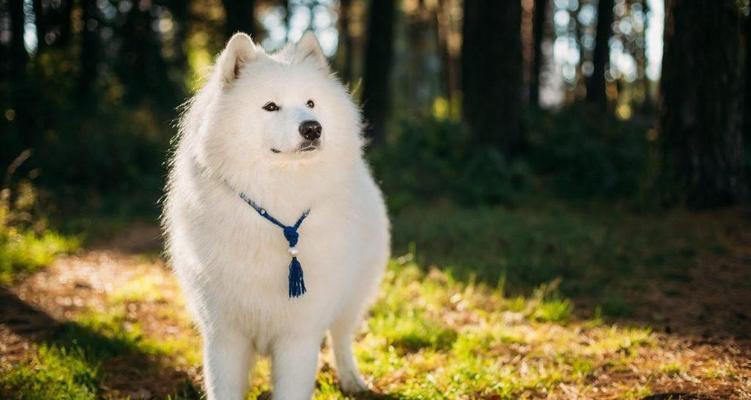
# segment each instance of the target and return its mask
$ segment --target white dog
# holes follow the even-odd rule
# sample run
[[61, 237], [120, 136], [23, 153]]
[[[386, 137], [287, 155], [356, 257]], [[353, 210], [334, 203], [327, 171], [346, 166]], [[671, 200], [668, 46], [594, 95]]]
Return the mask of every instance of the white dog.
[[365, 307], [376, 291], [389, 256], [389, 226], [383, 199], [364, 160], [359, 111], [344, 87], [332, 75], [314, 34], [307, 32], [297, 44], [269, 56], [245, 34], [235, 34], [221, 54], [207, 83], [189, 104], [183, 118], [172, 164], [163, 218], [170, 259], [203, 337], [203, 362], [207, 394], [210, 400], [244, 399], [249, 374], [256, 355], [271, 355], [274, 399], [310, 399], [314, 389], [318, 355], [325, 332], [329, 330], [341, 387], [347, 393], [367, 390], [353, 357], [351, 342]]

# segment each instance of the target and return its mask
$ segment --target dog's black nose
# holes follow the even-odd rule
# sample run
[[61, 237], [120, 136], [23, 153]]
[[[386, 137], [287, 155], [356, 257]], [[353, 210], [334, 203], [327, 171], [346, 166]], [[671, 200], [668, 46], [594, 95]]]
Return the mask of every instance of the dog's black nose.
[[299, 132], [305, 139], [310, 140], [314, 140], [320, 138], [322, 130], [322, 126], [318, 121], [312, 120], [307, 120], [309, 121], [304, 121], [300, 124], [299, 128]]

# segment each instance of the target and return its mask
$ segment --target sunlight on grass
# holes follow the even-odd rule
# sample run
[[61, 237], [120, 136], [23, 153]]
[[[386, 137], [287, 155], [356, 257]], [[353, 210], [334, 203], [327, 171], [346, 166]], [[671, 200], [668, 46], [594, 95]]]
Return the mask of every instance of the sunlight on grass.
[[0, 226], [0, 284], [7, 285], [17, 280], [20, 276], [34, 271], [51, 263], [58, 254], [74, 250], [80, 245], [77, 239], [65, 237], [53, 232], [48, 231], [41, 234], [21, 231], [11, 228]]
[[123, 286], [116, 289], [108, 298], [115, 303], [123, 303], [136, 301], [151, 302], [165, 300], [163, 294], [159, 289], [164, 283], [163, 277], [159, 275], [143, 275], [129, 281]]
[[[364, 376], [380, 392], [399, 399], [491, 398], [496, 399], [539, 398], [555, 393], [581, 398], [603, 397], [603, 392], [592, 392], [594, 386], [606, 387], [609, 397], [639, 399], [651, 393], [653, 379], [682, 380], [687, 374], [713, 379], [731, 379], [739, 373], [733, 364], [719, 360], [688, 369], [677, 351], [662, 347], [664, 336], [647, 327], [620, 325], [607, 318], [629, 314], [631, 306], [618, 291], [597, 289], [598, 301], [582, 304], [570, 295], [604, 281], [602, 273], [614, 267], [613, 277], [633, 273], [641, 277], [653, 272], [639, 270], [637, 264], [652, 267], [658, 274], [674, 274], [676, 265], [697, 255], [687, 250], [705, 238], [698, 234], [667, 238], [682, 221], [672, 221], [667, 227], [642, 226], [631, 220], [614, 233], [590, 220], [584, 221], [576, 214], [551, 209], [529, 215], [525, 210], [510, 214], [483, 210], [455, 215], [443, 211], [451, 226], [443, 226], [437, 218], [430, 218], [430, 230], [415, 234], [424, 253], [411, 251], [390, 261], [378, 296], [355, 339], [355, 352]], [[57, 339], [40, 344], [36, 358], [16, 369], [0, 371], [0, 394], [17, 390], [29, 399], [52, 397], [74, 398], [101, 397], [104, 391], [100, 369], [128, 355], [138, 354], [154, 362], [136, 373], [147, 376], [163, 366], [191, 372], [195, 391], [201, 356], [200, 338], [189, 322], [177, 284], [161, 261], [135, 256], [129, 275], [103, 296], [103, 303], [76, 314]], [[339, 389], [331, 349], [325, 343], [321, 357], [315, 399], [345, 399]], [[498, 233], [485, 226], [494, 218], [506, 223], [493, 250], [465, 256], [464, 251], [475, 243], [466, 239], [471, 232], [480, 243]], [[251, 377], [250, 400], [271, 389], [269, 360], [260, 359]], [[649, 247], [650, 235], [670, 241], [661, 248]], [[718, 240], [706, 240], [707, 246], [717, 246]], [[172, 398], [199, 398], [191, 394]]]
[[87, 360], [83, 351], [77, 347], [69, 348], [54, 346], [41, 346], [34, 360], [22, 363], [0, 375], [0, 397], [22, 400], [64, 399], [77, 400], [87, 400], [95, 398], [100, 373], [98, 365]]
[[74, 250], [79, 247], [80, 241], [76, 238], [66, 237], [48, 229], [45, 220], [33, 214], [37, 193], [29, 182], [21, 182], [14, 193], [8, 188], [0, 188], [0, 285], [9, 285], [18, 280], [23, 276], [51, 263], [56, 255]]
[[679, 375], [683, 373], [684, 371], [684, 367], [678, 363], [674, 362], [670, 363], [668, 363], [661, 366], [660, 368], [660, 372], [666, 375], [671, 377]]

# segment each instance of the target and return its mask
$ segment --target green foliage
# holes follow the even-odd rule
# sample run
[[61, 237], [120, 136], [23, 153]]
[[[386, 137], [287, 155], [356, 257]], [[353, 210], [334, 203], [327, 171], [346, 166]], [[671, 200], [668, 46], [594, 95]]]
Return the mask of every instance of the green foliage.
[[[444, 205], [432, 207], [414, 207], [395, 214], [392, 219], [394, 250], [398, 255], [415, 247], [417, 261], [424, 265], [440, 265], [458, 279], [483, 281], [495, 287], [499, 281], [505, 282], [505, 290], [509, 295], [528, 294], [541, 284], [561, 278], [560, 291], [565, 296], [582, 295], [598, 299], [607, 315], [620, 316], [629, 312], [628, 305], [618, 301], [611, 290], [625, 282], [635, 285], [654, 279], [687, 279], [686, 266], [706, 251], [715, 252], [715, 247], [723, 247], [723, 221], [704, 221], [700, 230], [690, 223], [694, 216], [676, 212], [661, 216], [616, 212], [611, 208], [591, 204], [584, 208], [572, 205], [539, 203], [513, 209], [498, 207], [470, 209]], [[639, 287], [622, 287], [628, 290]]]
[[555, 322], [562, 323], [566, 321], [570, 318], [573, 311], [573, 305], [571, 301], [561, 297], [558, 288], [560, 284], [560, 279], [556, 279], [548, 284], [543, 284], [534, 291], [533, 300], [534, 310], [531, 314], [534, 320], [546, 322]]
[[0, 227], [0, 284], [8, 285], [22, 273], [28, 273], [51, 263], [57, 254], [68, 251], [76, 247], [77, 242], [53, 232], [44, 232], [40, 234], [32, 232], [25, 232], [12, 228]]
[[396, 316], [392, 314], [384, 315], [374, 315], [369, 324], [370, 329], [376, 334], [384, 337], [393, 346], [406, 352], [414, 352], [425, 348], [441, 350], [449, 349], [458, 336], [455, 331], [418, 313], [411, 313], [411, 315]]
[[117, 191], [135, 194], [147, 191], [158, 194], [162, 184], [161, 171], [171, 133], [170, 123], [175, 117], [173, 109], [177, 102], [156, 107], [148, 102], [124, 105], [124, 88], [114, 79], [91, 82], [91, 93], [82, 93], [74, 76], [76, 67], [67, 51], [48, 51], [32, 59], [23, 81], [0, 81], [0, 108], [4, 113], [4, 118], [0, 118], [0, 128], [4, 134], [0, 136], [0, 165], [8, 165], [22, 151], [28, 149], [32, 151], [30, 159], [20, 167], [16, 175], [22, 177], [31, 176], [40, 188], [53, 190], [58, 197], [56, 204], [84, 204], [89, 199], [79, 194], [87, 191], [110, 192]]
[[611, 317], [626, 317], [631, 315], [633, 311], [632, 306], [622, 297], [615, 294], [611, 294], [604, 297], [601, 307], [601, 311], [603, 315]]
[[[124, 307], [98, 312], [90, 312], [79, 315], [72, 321], [65, 323], [39, 347], [35, 358], [10, 369], [0, 369], [0, 398], [10, 398], [24, 400], [69, 399], [78, 400], [99, 398], [104, 374], [101, 366], [120, 358], [134, 357], [140, 360], [139, 368], [146, 374], [155, 374], [160, 365], [155, 356], [163, 356], [171, 352], [187, 352], [186, 346], [177, 346], [167, 341], [150, 340], [144, 336], [138, 324], [126, 321]], [[192, 385], [186, 384], [176, 390], [175, 399], [194, 399], [200, 397]]]
[[554, 112], [536, 110], [527, 112], [526, 124], [527, 150], [517, 158], [509, 160], [494, 149], [477, 146], [461, 123], [450, 120], [426, 120], [402, 119], [398, 125], [392, 142], [371, 151], [371, 159], [377, 176], [382, 183], [391, 209], [398, 210], [419, 201], [451, 200], [465, 205], [521, 203], [532, 194], [542, 194], [575, 199], [614, 199], [633, 198], [640, 193], [645, 175], [648, 151], [646, 128], [631, 122], [622, 122], [608, 116], [590, 112], [583, 105]]
[[628, 197], [638, 194], [644, 177], [648, 153], [647, 128], [636, 123], [620, 121], [611, 116], [595, 112], [583, 106], [575, 106], [558, 112], [528, 111], [527, 116], [529, 148], [529, 160], [536, 174], [541, 177], [543, 186], [548, 188], [556, 195], [571, 198], [603, 198], [608, 199]]
[[21, 364], [0, 374], [0, 397], [9, 399], [26, 400], [36, 400], [59, 399], [82, 400], [96, 399], [96, 392], [100, 377], [100, 370], [98, 364], [91, 362], [80, 348], [76, 346], [69, 348], [43, 345], [39, 349], [35, 359]]
[[0, 190], [0, 284], [7, 285], [25, 274], [47, 265], [51, 263], [56, 255], [73, 250], [78, 247], [78, 239], [67, 237], [47, 229], [44, 220], [37, 217], [34, 210], [36, 198], [34, 189], [27, 183], [22, 183], [14, 196], [9, 188]]
[[515, 194], [526, 188], [530, 172], [523, 162], [509, 162], [496, 150], [489, 148], [478, 148], [472, 143], [470, 135], [461, 124], [448, 120], [425, 120], [403, 119], [400, 124], [394, 141], [374, 150], [370, 156], [377, 176], [382, 183], [391, 209], [399, 209], [420, 200], [445, 198], [467, 204], [509, 202]]

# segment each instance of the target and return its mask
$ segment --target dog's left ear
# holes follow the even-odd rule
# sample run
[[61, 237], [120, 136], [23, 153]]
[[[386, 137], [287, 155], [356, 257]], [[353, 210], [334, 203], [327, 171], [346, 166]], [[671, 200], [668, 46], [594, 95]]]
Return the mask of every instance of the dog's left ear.
[[291, 62], [294, 63], [311, 62], [323, 71], [328, 73], [330, 69], [327, 59], [323, 53], [315, 34], [312, 30], [309, 30], [304, 33], [302, 37], [295, 46]]

